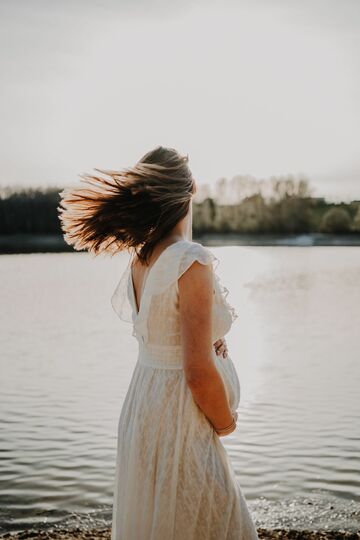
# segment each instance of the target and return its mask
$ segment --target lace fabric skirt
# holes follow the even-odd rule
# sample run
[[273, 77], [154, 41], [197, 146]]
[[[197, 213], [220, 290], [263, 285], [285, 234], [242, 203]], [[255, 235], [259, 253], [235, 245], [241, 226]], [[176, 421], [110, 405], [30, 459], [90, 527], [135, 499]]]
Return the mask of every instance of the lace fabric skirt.
[[[122, 408], [119, 420], [111, 540], [258, 540], [258, 536], [244, 497], [222, 442], [201, 410], [194, 401], [182, 369], [164, 369], [147, 366], [138, 358]], [[216, 357], [216, 363], [223, 376], [232, 409], [239, 407], [240, 387], [231, 358], [224, 359]]]

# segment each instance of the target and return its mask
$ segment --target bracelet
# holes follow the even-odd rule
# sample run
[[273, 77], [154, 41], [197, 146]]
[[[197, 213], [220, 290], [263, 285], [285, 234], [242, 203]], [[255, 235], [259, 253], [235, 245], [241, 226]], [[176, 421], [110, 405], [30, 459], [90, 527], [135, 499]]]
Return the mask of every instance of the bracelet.
[[219, 434], [225, 434], [229, 431], [230, 432], [232, 432], [233, 428], [236, 427], [236, 422], [238, 418], [238, 414], [236, 410], [234, 414], [233, 412], [233, 419], [230, 425], [226, 427], [221, 429], [217, 429], [215, 428], [216, 433]]

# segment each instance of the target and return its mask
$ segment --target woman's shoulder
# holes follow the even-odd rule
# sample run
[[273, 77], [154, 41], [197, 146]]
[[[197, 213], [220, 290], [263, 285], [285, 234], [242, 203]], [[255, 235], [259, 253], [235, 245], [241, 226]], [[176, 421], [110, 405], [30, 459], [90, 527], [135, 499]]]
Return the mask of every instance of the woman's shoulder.
[[213, 253], [205, 246], [199, 242], [191, 240], [185, 240], [185, 248], [182, 252], [179, 262], [178, 274], [181, 275], [189, 268], [194, 261], [197, 261], [205, 265], [212, 263], [218, 260]]
[[227, 309], [233, 322], [238, 316], [234, 308], [227, 300], [227, 298], [229, 291], [221, 282], [217, 272], [220, 261], [218, 257], [214, 254], [210, 248], [198, 242], [191, 240], [184, 240], [182, 245], [186, 248], [181, 251], [181, 256], [178, 262], [176, 281], [190, 266], [196, 260], [204, 264], [211, 264], [213, 269], [216, 297]]
[[149, 274], [147, 282], [147, 291], [153, 294], [159, 294], [173, 284], [177, 287], [177, 282], [179, 278], [189, 267], [196, 260], [204, 264], [208, 264], [212, 262], [216, 259], [208, 249], [200, 243], [189, 239], [182, 239], [174, 242], [164, 249], [162, 253], [154, 264], [152, 270]]
[[181, 240], [180, 240], [175, 243], [184, 248], [183, 251], [187, 251], [189, 250], [192, 252], [206, 253], [210, 252], [209, 248], [205, 246], [201, 243], [193, 240], [187, 239], [183, 239]]
[[214, 257], [209, 249], [201, 243], [199, 242], [188, 239], [182, 239], [170, 244], [166, 249], [165, 247], [164, 252], [168, 251], [169, 256], [172, 258], [176, 258], [178, 255], [180, 259], [184, 257], [194, 256], [199, 255], [208, 258]]

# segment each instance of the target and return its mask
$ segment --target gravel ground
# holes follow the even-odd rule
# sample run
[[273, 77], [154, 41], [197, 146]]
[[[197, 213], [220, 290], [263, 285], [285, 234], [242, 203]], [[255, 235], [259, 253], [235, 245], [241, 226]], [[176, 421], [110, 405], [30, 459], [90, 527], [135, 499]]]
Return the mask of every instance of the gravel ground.
[[[111, 532], [110, 528], [89, 530], [84, 530], [78, 528], [71, 530], [63, 530], [59, 529], [53, 530], [29, 531], [25, 531], [17, 533], [7, 533], [0, 537], [10, 540], [23, 540], [28, 539], [37, 540], [90, 540], [103, 539], [110, 540]], [[263, 529], [258, 529], [258, 535], [261, 540], [360, 540], [360, 531], [356, 532], [336, 531], [308, 531], [286, 530], [277, 529], [270, 531]]]

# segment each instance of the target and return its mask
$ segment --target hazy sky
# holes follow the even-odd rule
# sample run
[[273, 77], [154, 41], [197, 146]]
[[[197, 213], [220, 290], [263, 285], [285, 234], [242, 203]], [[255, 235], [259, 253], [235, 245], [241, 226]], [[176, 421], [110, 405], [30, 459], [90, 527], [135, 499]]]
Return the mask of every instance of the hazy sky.
[[190, 157], [190, 167], [198, 183], [212, 183], [220, 177], [232, 178], [235, 174], [251, 174], [260, 178], [289, 173], [307, 175], [319, 196], [360, 199], [360, 0], [248, 0], [190, 1], [148, 0], [59, 0], [55, 2], [35, 0], [0, 0], [1, 120], [0, 184], [77, 184], [80, 172], [90, 172], [94, 167], [115, 169], [132, 165], [146, 152], [159, 144], [174, 147]]

